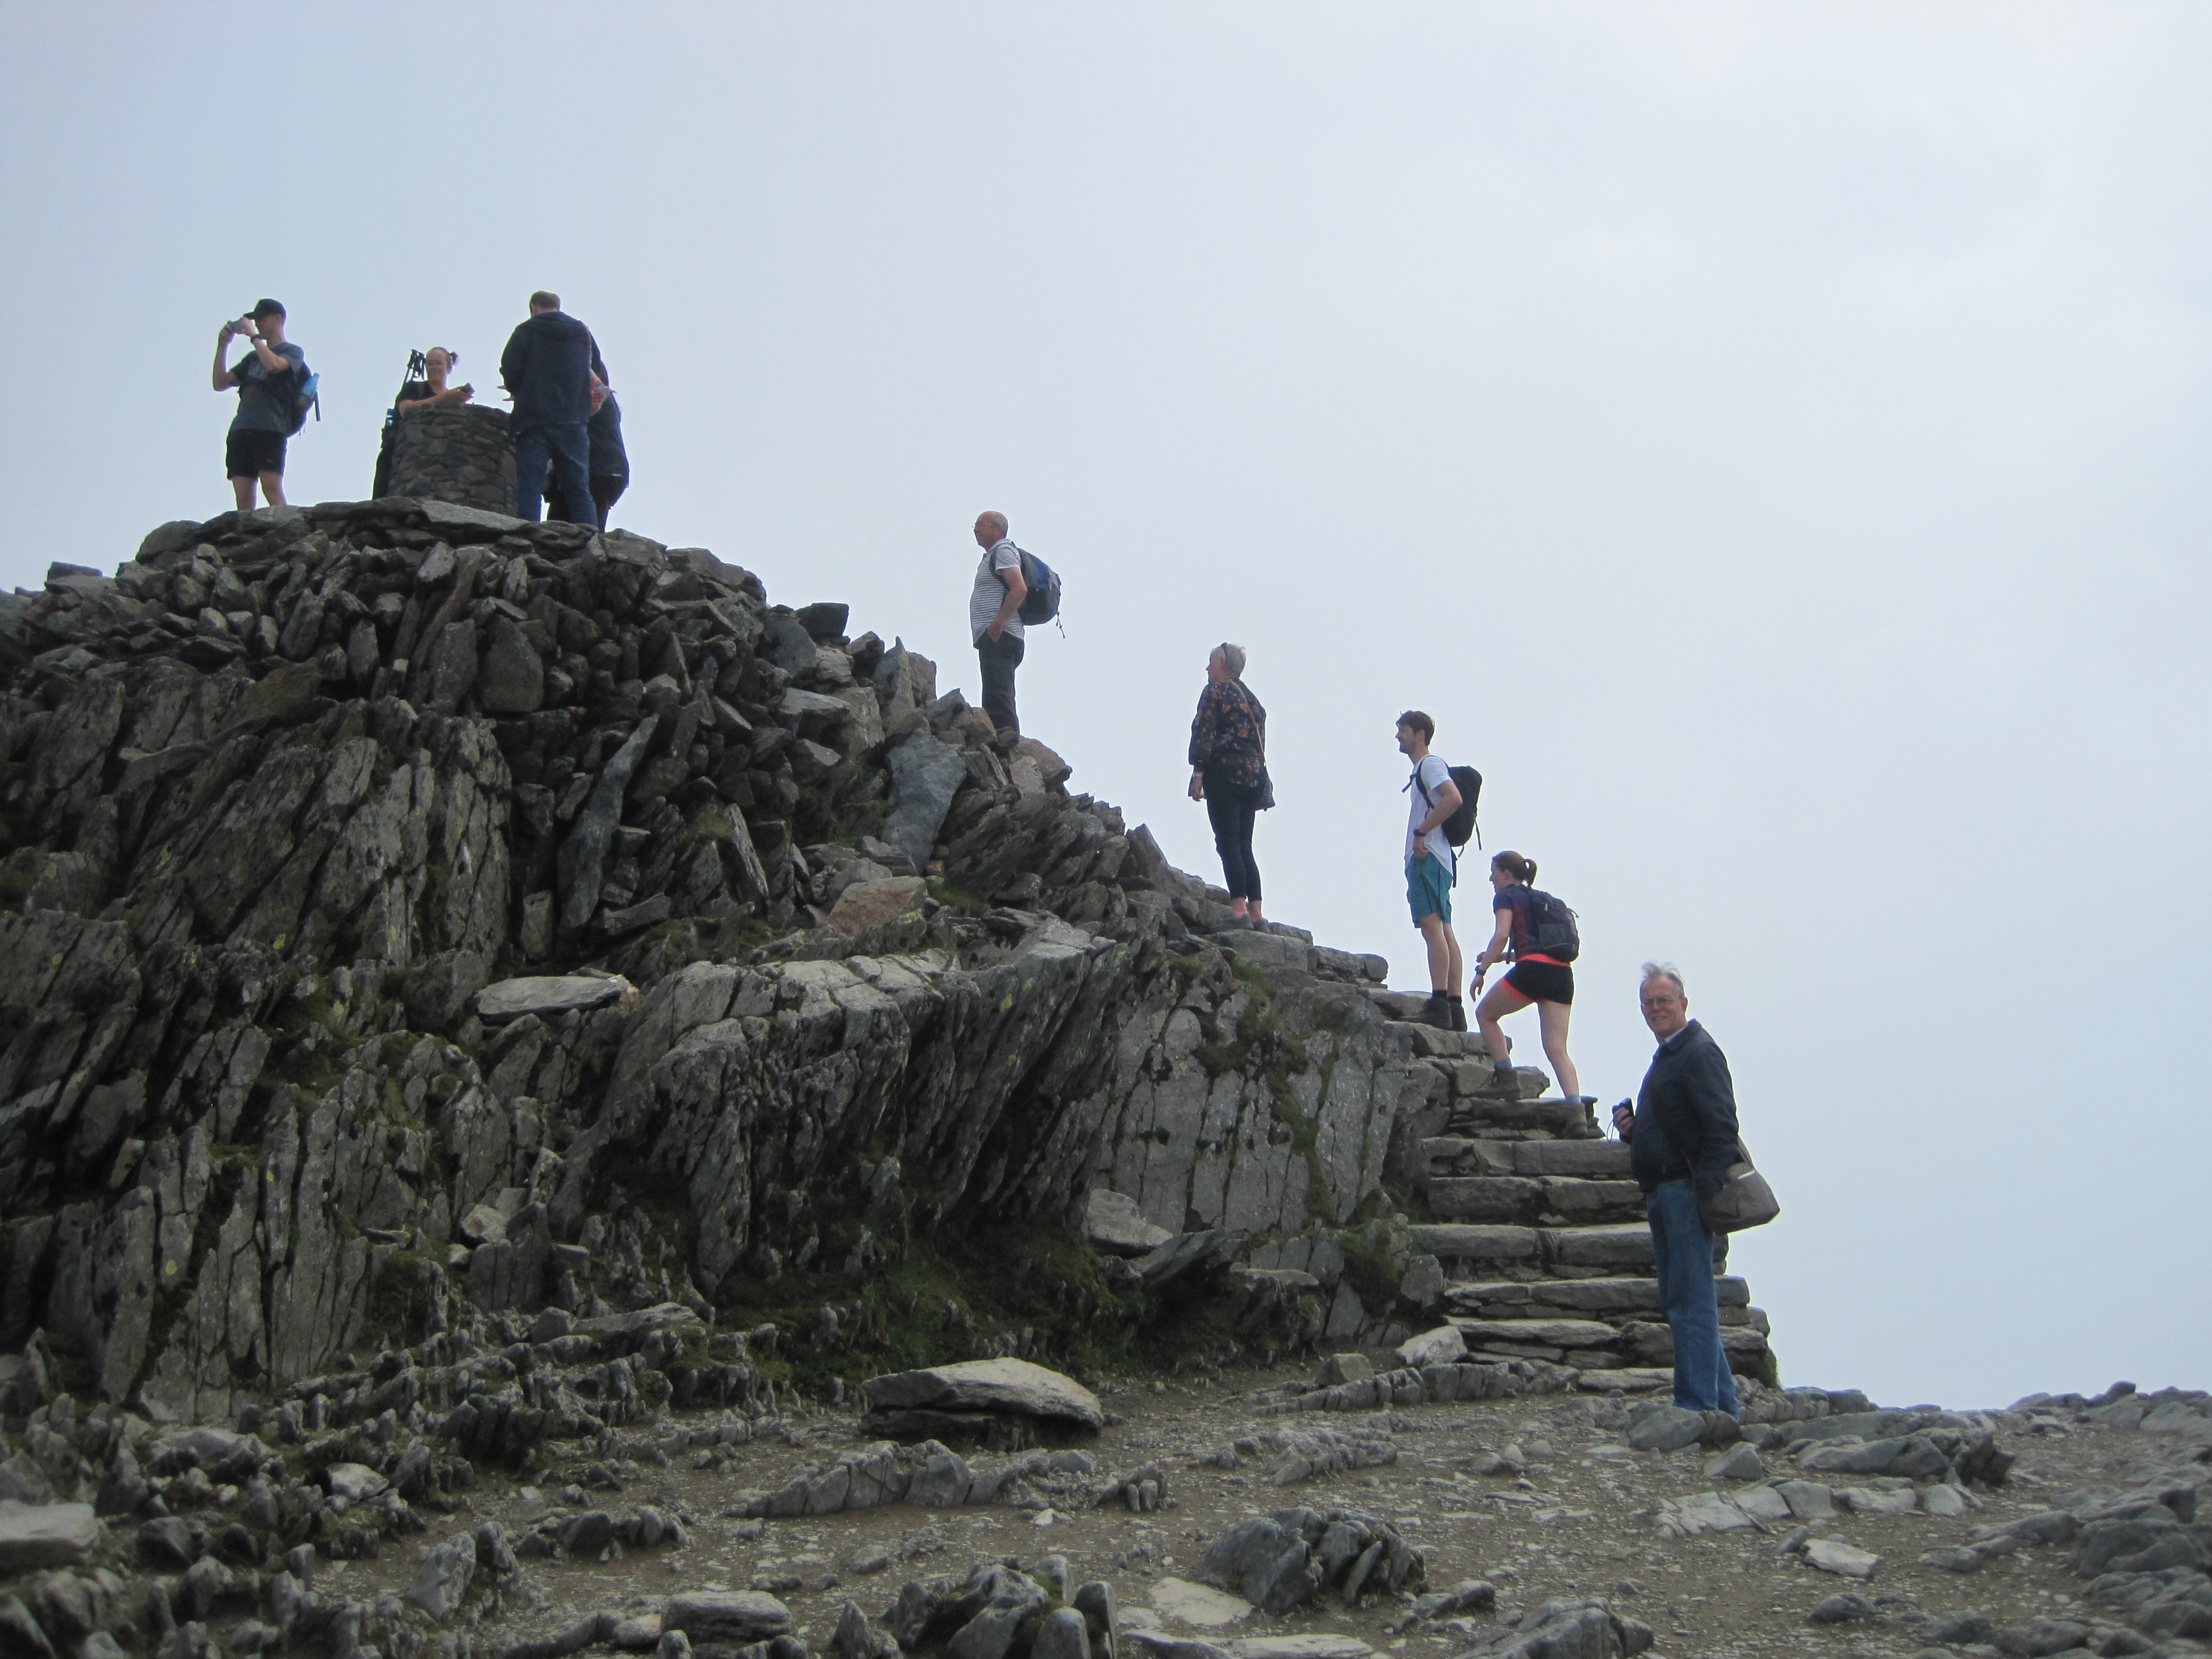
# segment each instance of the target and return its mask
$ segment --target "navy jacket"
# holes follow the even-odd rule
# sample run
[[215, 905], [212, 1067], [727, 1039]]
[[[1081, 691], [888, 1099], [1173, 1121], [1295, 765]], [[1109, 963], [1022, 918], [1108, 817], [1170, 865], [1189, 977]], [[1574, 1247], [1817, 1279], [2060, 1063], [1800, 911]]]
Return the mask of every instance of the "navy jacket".
[[1630, 1137], [1632, 1170], [1641, 1188], [1647, 1194], [1663, 1181], [1693, 1179], [1701, 1202], [1717, 1192], [1739, 1152], [1739, 1132], [1730, 1073], [1723, 1050], [1694, 1019], [1655, 1056], [1639, 1091]]
[[532, 317], [514, 329], [501, 358], [501, 380], [514, 399], [509, 427], [515, 429], [586, 420], [591, 416], [589, 377], [597, 352], [590, 331], [583, 324], [562, 312], [546, 312]]

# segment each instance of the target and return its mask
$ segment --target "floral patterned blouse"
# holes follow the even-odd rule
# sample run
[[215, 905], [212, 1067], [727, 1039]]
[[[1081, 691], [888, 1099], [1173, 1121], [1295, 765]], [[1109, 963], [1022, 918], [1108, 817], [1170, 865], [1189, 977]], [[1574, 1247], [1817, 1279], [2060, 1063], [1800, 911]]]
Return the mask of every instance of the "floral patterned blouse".
[[1199, 701], [1189, 748], [1189, 763], [1211, 783], [1239, 789], [1258, 787], [1265, 777], [1265, 709], [1240, 681], [1235, 678], [1206, 684]]

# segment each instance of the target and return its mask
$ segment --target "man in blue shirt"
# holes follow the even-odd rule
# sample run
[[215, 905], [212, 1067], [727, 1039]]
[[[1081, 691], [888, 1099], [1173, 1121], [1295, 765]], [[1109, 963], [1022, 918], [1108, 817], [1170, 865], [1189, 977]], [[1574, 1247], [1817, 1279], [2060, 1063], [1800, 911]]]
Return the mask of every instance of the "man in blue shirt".
[[[222, 325], [214, 363], [213, 390], [238, 392], [239, 408], [226, 437], [226, 465], [239, 512], [252, 511], [257, 483], [270, 507], [287, 505], [282, 485], [287, 440], [296, 426], [296, 399], [308, 376], [303, 351], [285, 340], [286, 308], [272, 299], [262, 299], [246, 317]], [[234, 367], [226, 363], [230, 341], [242, 335], [251, 340], [252, 352]]]
[[1701, 1025], [1688, 1018], [1686, 995], [1680, 973], [1668, 963], [1646, 963], [1639, 995], [1644, 1021], [1660, 1042], [1632, 1111], [1626, 1101], [1614, 1109], [1614, 1127], [1632, 1149], [1632, 1168], [1646, 1199], [1647, 1216], [1655, 1247], [1659, 1288], [1674, 1340], [1674, 1403], [1687, 1408], [1740, 1413], [1738, 1398], [1721, 1338], [1714, 1269], [1714, 1237], [1705, 1223], [1700, 1206], [1718, 1191], [1740, 1147], [1731, 1078], [1724, 1054]]

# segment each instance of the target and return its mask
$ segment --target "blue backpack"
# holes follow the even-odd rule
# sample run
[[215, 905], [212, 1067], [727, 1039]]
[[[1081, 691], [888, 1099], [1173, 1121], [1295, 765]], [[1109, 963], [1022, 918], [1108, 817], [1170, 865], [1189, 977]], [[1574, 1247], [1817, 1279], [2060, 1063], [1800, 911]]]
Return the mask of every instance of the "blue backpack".
[[291, 424], [287, 435], [295, 435], [303, 429], [312, 407], [316, 420], [319, 422], [319, 374], [311, 373], [305, 375], [295, 396]]
[[1062, 586], [1060, 578], [1041, 558], [1017, 546], [1023, 577], [1027, 591], [1017, 615], [1024, 626], [1054, 620], [1060, 610]]

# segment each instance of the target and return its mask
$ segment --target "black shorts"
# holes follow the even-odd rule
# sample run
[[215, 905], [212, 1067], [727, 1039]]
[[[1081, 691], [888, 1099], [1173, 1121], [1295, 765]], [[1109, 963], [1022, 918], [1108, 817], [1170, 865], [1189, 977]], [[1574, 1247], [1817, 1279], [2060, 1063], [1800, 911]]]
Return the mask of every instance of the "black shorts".
[[1523, 961], [1516, 963], [1506, 975], [1504, 982], [1530, 1000], [1571, 1005], [1573, 1000], [1573, 973], [1571, 966], [1555, 963]]
[[283, 473], [287, 441], [285, 434], [265, 431], [234, 429], [228, 432], [226, 447], [227, 476], [233, 478], [258, 477], [264, 473], [273, 473], [280, 477]]

